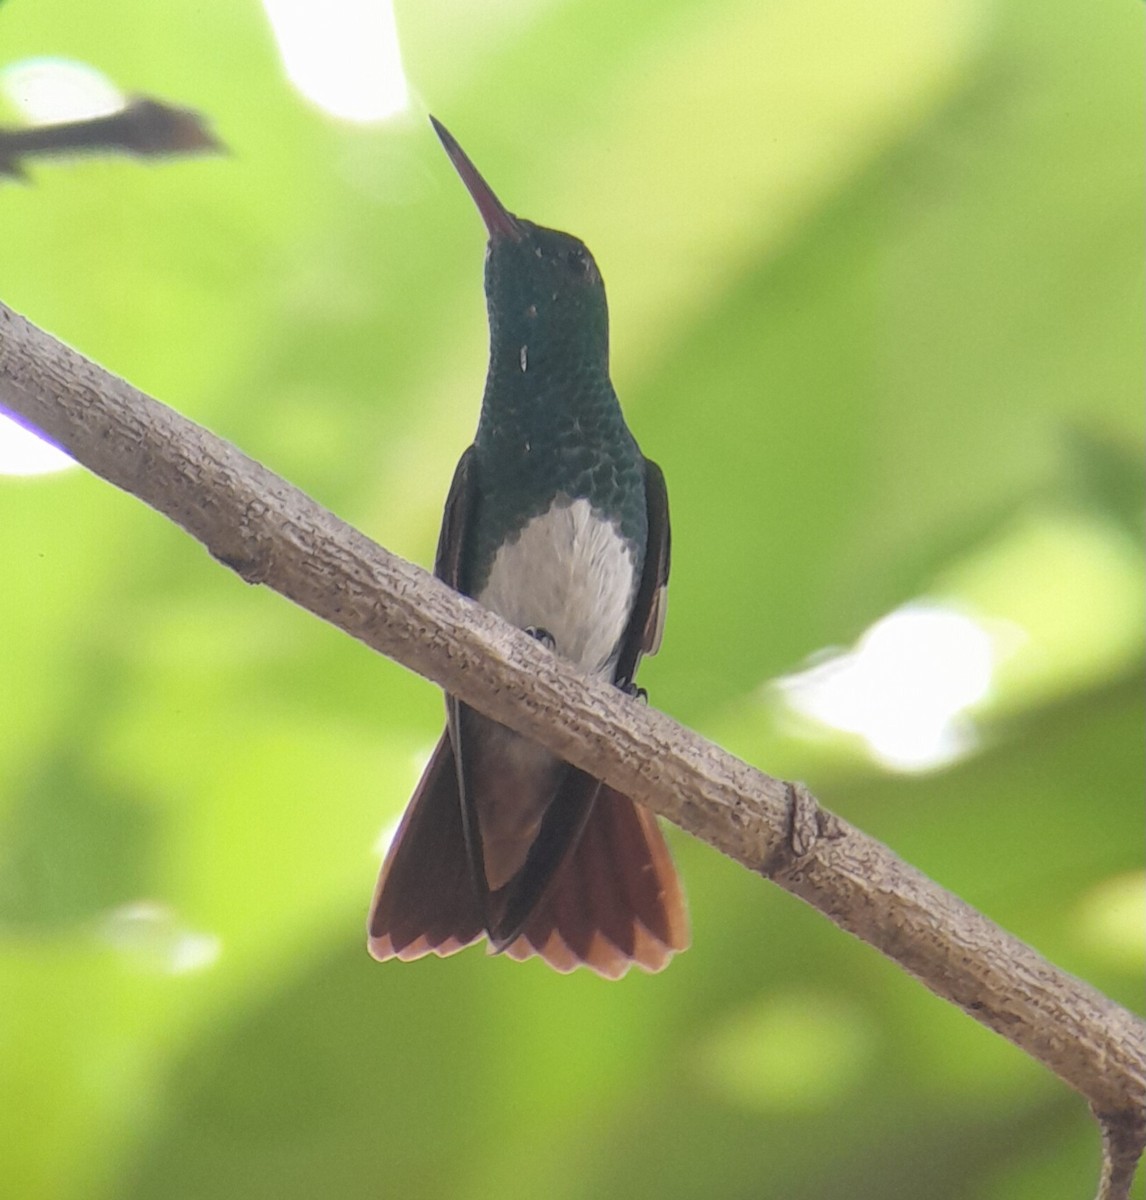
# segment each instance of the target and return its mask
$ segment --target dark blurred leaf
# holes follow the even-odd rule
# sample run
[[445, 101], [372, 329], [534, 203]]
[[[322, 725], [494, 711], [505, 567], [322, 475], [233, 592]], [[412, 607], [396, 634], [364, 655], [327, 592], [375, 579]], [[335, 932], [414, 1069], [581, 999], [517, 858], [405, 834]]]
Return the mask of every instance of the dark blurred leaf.
[[65, 744], [49, 751], [34, 777], [18, 787], [0, 848], [0, 931], [47, 934], [100, 914], [113, 906], [146, 894], [154, 873], [155, 827], [147, 812], [129, 799], [114, 795], [92, 775], [90, 761]]
[[1146, 535], [1146, 482], [1140, 446], [1132, 446], [1110, 435], [1080, 425], [1068, 431], [1068, 461], [1064, 490], [1066, 497], [1107, 517], [1139, 544]]
[[201, 115], [191, 110], [176, 108], [155, 99], [143, 96], [132, 98], [121, 111], [102, 116], [40, 125], [18, 129], [0, 127], [0, 175], [24, 176], [23, 163], [27, 158], [62, 155], [122, 153], [144, 157], [174, 156], [221, 152], [226, 148], [210, 131]]

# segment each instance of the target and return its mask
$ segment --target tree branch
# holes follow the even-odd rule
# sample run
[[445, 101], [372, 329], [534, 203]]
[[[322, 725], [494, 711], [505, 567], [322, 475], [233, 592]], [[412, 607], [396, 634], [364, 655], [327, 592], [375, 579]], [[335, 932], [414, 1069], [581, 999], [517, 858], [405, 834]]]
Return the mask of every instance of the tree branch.
[[250, 583], [263, 583], [376, 650], [429, 678], [456, 696], [609, 783], [755, 872], [768, 877], [892, 959], [931, 989], [1036, 1058], [1088, 1099], [1103, 1128], [1106, 1153], [1102, 1200], [1123, 1198], [1146, 1138], [1146, 1028], [1132, 1014], [1046, 960], [867, 836], [824, 810], [803, 786], [773, 779], [606, 684], [591, 680], [526, 636], [408, 562], [390, 554], [234, 447], [111, 375], [0, 304], [0, 404], [95, 472], [173, 519]]

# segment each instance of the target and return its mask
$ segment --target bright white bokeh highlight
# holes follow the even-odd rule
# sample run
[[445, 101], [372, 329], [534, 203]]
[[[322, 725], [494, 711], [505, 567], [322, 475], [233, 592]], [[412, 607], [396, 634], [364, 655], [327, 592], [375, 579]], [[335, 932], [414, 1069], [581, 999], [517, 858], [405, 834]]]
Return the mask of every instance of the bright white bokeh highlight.
[[18, 61], [0, 70], [0, 91], [30, 124], [46, 124], [107, 115], [123, 109], [126, 100], [118, 88], [102, 73], [90, 65], [66, 59], [45, 57]]
[[221, 938], [213, 934], [191, 930], [184, 925], [167, 905], [153, 900], [140, 900], [117, 907], [105, 916], [100, 933], [104, 941], [138, 967], [164, 974], [179, 975], [195, 972], [214, 965], [220, 956], [222, 948]]
[[351, 121], [372, 122], [392, 116], [406, 109], [409, 97], [392, 6], [389, 0], [327, 0], [319, 5], [310, 0], [262, 0], [272, 26], [287, 76], [302, 95], [331, 115]]
[[75, 460], [61, 450], [25, 428], [10, 418], [0, 414], [0, 475], [17, 476], [33, 476], [56, 472], [77, 466]]
[[[90, 65], [63, 58], [43, 57], [17, 61], [0, 69], [0, 92], [30, 125], [48, 124], [107, 115], [121, 110], [125, 104], [125, 96], [105, 75]], [[70, 456], [0, 413], [0, 476], [34, 476], [58, 472], [78, 465]]]
[[833, 657], [801, 673], [777, 681], [788, 706], [826, 726], [862, 737], [872, 758], [890, 769], [907, 772], [933, 769], [955, 761], [972, 751], [977, 743], [974, 728], [967, 712], [989, 695], [999, 648], [991, 631], [964, 611], [939, 603], [919, 601], [894, 611], [869, 628], [851, 651]]

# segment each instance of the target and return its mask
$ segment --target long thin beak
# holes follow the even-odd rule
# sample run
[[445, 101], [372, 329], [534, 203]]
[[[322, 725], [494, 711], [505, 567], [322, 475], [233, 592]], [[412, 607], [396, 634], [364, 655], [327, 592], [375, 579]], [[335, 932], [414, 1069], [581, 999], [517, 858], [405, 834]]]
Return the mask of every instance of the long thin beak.
[[499, 238], [508, 238], [518, 242], [525, 234], [518, 221], [502, 204], [455, 139], [441, 123], [431, 115], [430, 120], [450, 159], [474, 201], [487, 228], [491, 240]]

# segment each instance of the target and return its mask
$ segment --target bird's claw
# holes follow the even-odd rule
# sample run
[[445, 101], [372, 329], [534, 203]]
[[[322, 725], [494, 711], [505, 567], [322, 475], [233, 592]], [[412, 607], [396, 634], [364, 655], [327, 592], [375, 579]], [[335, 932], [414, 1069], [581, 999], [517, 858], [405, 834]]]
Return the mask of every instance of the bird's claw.
[[528, 626], [524, 631], [530, 636], [538, 641], [550, 651], [555, 650], [555, 640], [552, 634], [547, 630], [541, 627], [535, 626]]

